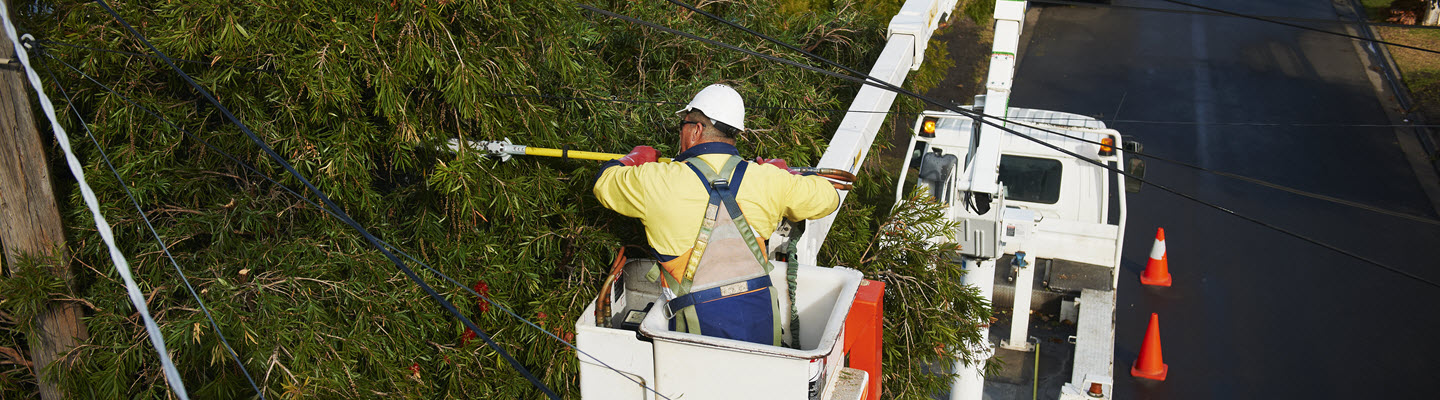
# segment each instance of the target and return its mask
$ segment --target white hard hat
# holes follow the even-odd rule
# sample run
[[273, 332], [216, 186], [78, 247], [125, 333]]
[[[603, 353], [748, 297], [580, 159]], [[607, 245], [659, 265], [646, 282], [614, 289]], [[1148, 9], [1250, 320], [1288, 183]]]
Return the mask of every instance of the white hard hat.
[[744, 120], [745, 112], [743, 100], [739, 93], [728, 85], [720, 84], [712, 84], [698, 92], [685, 108], [675, 113], [682, 114], [698, 109], [714, 121], [719, 122], [742, 131], [745, 131]]

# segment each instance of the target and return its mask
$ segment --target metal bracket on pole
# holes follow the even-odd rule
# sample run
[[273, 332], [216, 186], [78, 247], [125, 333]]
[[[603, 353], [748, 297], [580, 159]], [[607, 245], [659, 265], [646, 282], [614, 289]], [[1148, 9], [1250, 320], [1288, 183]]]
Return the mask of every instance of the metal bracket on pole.
[[[522, 155], [526, 154], [526, 146], [512, 144], [508, 137], [501, 141], [466, 141], [465, 146], [473, 150], [484, 152], [488, 156], [499, 158], [502, 162], [509, 161], [513, 155]], [[448, 148], [453, 152], [458, 152], [461, 142], [457, 139], [450, 139], [447, 144]]]

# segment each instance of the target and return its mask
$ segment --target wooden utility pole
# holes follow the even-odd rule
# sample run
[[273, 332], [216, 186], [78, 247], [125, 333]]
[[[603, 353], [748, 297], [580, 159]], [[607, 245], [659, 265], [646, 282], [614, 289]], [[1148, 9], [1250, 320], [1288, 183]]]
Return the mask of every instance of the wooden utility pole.
[[[15, 51], [6, 33], [0, 30], [0, 58], [10, 62], [0, 69], [0, 237], [6, 264], [12, 274], [21, 267], [19, 261], [22, 256], [45, 261], [54, 265], [35, 265], [65, 279], [68, 288], [72, 285], [61, 222], [53, 193], [44, 147], [36, 127], [24, 72], [15, 59]], [[34, 334], [28, 336], [32, 368], [38, 379], [41, 398], [46, 400], [63, 398], [53, 378], [42, 369], [67, 351], [88, 338], [88, 332], [80, 319], [82, 311], [77, 303], [50, 303], [35, 317]]]

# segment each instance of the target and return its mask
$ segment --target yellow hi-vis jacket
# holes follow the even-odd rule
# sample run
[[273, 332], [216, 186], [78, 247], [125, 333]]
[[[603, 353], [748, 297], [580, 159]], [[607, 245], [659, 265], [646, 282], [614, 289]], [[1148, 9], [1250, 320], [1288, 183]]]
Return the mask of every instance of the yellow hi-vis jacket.
[[[690, 167], [681, 162], [655, 162], [634, 166], [623, 166], [613, 161], [606, 165], [598, 177], [593, 192], [602, 205], [623, 215], [642, 219], [649, 244], [659, 254], [667, 272], [679, 280], [702, 223], [709, 201], [707, 186]], [[792, 221], [821, 218], [836, 210], [839, 204], [839, 195], [828, 180], [817, 176], [798, 176], [771, 165], [746, 162], [746, 168], [730, 179], [732, 186], [738, 182], [736, 202], [761, 243], [769, 238], [783, 217]], [[711, 142], [694, 146], [675, 158], [680, 161], [697, 156], [717, 171], [731, 155], [739, 155], [735, 146], [723, 143]]]

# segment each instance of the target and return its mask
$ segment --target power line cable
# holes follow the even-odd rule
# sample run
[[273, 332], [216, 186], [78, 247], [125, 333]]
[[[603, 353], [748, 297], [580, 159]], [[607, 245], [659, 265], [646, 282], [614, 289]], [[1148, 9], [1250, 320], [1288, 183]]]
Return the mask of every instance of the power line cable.
[[1287, 26], [1295, 28], [1349, 38], [1363, 41], [1416, 50], [1429, 53], [1440, 54], [1440, 51], [1413, 46], [1362, 37], [1345, 33], [1329, 31], [1281, 21], [1272, 18], [1253, 16], [1236, 12], [1194, 4], [1177, 0], [1156, 0], [1168, 3], [1191, 7], [1227, 15]]
[[430, 286], [401, 260], [381, 244], [379, 240], [352, 218], [268, 145], [255, 134], [225, 107], [207, 90], [195, 81], [127, 22], [103, 0], [95, 0], [137, 39], [158, 56], [203, 97], [235, 125], [270, 157], [296, 178], [325, 204], [336, 213], [337, 217], [357, 231], [373, 246], [379, 250], [407, 276], [434, 300], [473, 331], [535, 387], [553, 400], [559, 400], [559, 396], [525, 368], [487, 334], [466, 317], [452, 304]]
[[[855, 80], [853, 77], [807, 65], [794, 61], [757, 52], [707, 38], [700, 37], [692, 34], [631, 17], [615, 13], [586, 4], [577, 5], [586, 10], [610, 17], [618, 19], [694, 40], [704, 43], [787, 65], [793, 66], [840, 79]], [[885, 87], [878, 83], [872, 83], [861, 79], [860, 83], [883, 89]]]
[[1240, 214], [1228, 209], [1202, 200], [1163, 185], [1150, 182], [1116, 168], [1088, 158], [994, 122], [995, 119], [1005, 123], [1016, 123], [1001, 117], [995, 117], [953, 106], [944, 103], [897, 86], [765, 35], [677, 0], [666, 0], [675, 4], [750, 34], [800, 53], [823, 63], [834, 66], [856, 76], [850, 78], [865, 77], [865, 82], [873, 81], [883, 83], [884, 89], [916, 98], [936, 106], [974, 118], [979, 121], [1020, 137], [1108, 170], [1156, 187], [1162, 190], [1217, 210], [1305, 241], [1427, 284], [1439, 288], [1440, 284], [1406, 271], [1390, 266], [1360, 255], [1319, 241], [1281, 227]]
[[[1301, 190], [1253, 178], [1226, 172], [1217, 171], [1191, 164], [1137, 151], [1130, 151], [1135, 155], [1178, 165], [1228, 178], [1235, 179], [1303, 196], [1433, 225], [1440, 225], [1440, 220], [1433, 219], [1387, 210], [1364, 204]], [[1423, 126], [1417, 125], [1369, 124], [1274, 123], [1245, 122], [1225, 123], [1207, 123], [1187, 121], [1164, 121], [1116, 120], [1111, 123], [1187, 124], [1227, 125], [1238, 126], [1288, 126], [1311, 127], [1368, 127], [1385, 128]], [[614, 97], [606, 98], [565, 96], [555, 95], [537, 95], [513, 93], [489, 93], [490, 96], [503, 97], [537, 98], [563, 100], [628, 103], [633, 104], [661, 104], [682, 105], [686, 103], [664, 100], [639, 99]], [[913, 115], [918, 113], [886, 111], [857, 111], [815, 108], [747, 106], [746, 109], [767, 109], [833, 112], [880, 113], [903, 115]], [[1020, 125], [1091, 144], [1101, 144], [1094, 141], [1047, 129], [1022, 124]], [[1037, 121], [1072, 120], [1072, 118], [1052, 118], [1024, 118], [1025, 121]], [[128, 55], [147, 56], [142, 54], [121, 52]], [[62, 43], [51, 41], [39, 41], [43, 43]], [[1214, 14], [1194, 11], [1189, 13]]]
[[105, 164], [115, 177], [144, 223], [155, 239], [164, 254], [181, 278], [184, 285], [195, 300], [217, 336], [248, 382], [259, 396], [261, 400], [265, 400], [265, 394], [257, 385], [238, 355], [229, 343], [210, 311], [196, 291], [186, 275], [178, 264], [165, 243], [136, 199], [133, 193], [108, 156], [78, 110], [74, 106], [73, 101], [63, 87], [59, 87], [59, 81], [49, 68], [44, 68], [51, 80], [56, 82], [57, 88], [67, 102], [67, 107], [76, 117], [85, 131], [87, 136], [95, 146]]
[[[637, 99], [613, 97], [609, 98], [579, 97], [552, 95], [536, 95], [513, 93], [487, 93], [487, 96], [504, 97], [536, 98], [601, 102], [611, 102], [637, 104], [651, 104], [684, 105], [688, 103], [665, 100], [655, 100]], [[798, 107], [764, 106], [757, 106], [752, 105], [743, 107], [746, 109], [757, 110], [806, 111], [810, 111], [836, 113], [843, 112], [861, 114], [885, 114], [908, 115], [918, 115], [918, 112], [883, 111], [856, 111], [843, 109]]]
[[[1210, 122], [1117, 119], [1109, 122], [1114, 123], [1185, 125], [1213, 125], [1236, 126], [1348, 128], [1400, 128], [1423, 127], [1440, 127], [1440, 124], [1327, 123], [1261, 122]], [[486, 93], [487, 96], [502, 97], [535, 98], [548, 99], [639, 104], [651, 104], [684, 105], [684, 102], [616, 97], [603, 98], [532, 94], [506, 93]], [[827, 108], [763, 106], [747, 105], [745, 109], [760, 110], [808, 111], [841, 113], [908, 115], [919, 115], [919, 112], [885, 111], [861, 111]], [[1073, 121], [1077, 118], [1057, 117], [1025, 117], [1027, 121]]]
[[[1307, 191], [1237, 174], [1214, 170], [1197, 165], [1138, 151], [1129, 151], [1129, 153], [1165, 163], [1179, 165], [1219, 176], [1272, 188], [1312, 199], [1321, 200], [1370, 212], [1379, 213], [1423, 223], [1440, 225], [1440, 220], [1432, 219], [1414, 214], [1395, 212], [1366, 204]], [[1196, 124], [1219, 125], [1249, 125], [1253, 127], [1365, 127], [1383, 128], [1422, 127], [1424, 125], [1352, 124], [1271, 124], [1265, 122], [1204, 122], [1164, 121], [1138, 121], [1138, 119], [1117, 119], [1111, 122], [1132, 122], [1132, 124]], [[541, 98], [574, 99], [578, 101], [593, 101], [626, 102], [626, 104], [681, 104], [681, 102], [663, 101], [648, 101], [644, 99], [602, 98], [575, 98], [568, 96], [505, 94], [491, 94], [501, 96], [521, 96], [521, 98]], [[1090, 144], [1103, 145], [1103, 143], [1030, 125], [1016, 124], [1029, 128], [1035, 129]], [[856, 114], [883, 114], [916, 115], [920, 112], [878, 111], [861, 111]], [[1075, 118], [1020, 118], [1026, 121], [1070, 121]], [[804, 111], [825, 111], [840, 112], [846, 109], [786, 108], [784, 109], [804, 109]], [[767, 106], [745, 106], [751, 109], [765, 109]]]
[[[656, 100], [621, 98], [616, 97], [606, 98], [566, 96], [555, 95], [529, 94], [496, 92], [484, 94], [488, 96], [501, 97], [535, 98], [565, 100], [646, 104], [656, 104], [683, 105], [688, 103], [665, 100]], [[856, 111], [840, 109], [804, 107], [755, 106], [746, 106], [745, 109], [766, 110], [799, 111], [833, 112], [900, 114], [919, 114], [912, 112], [884, 111]], [[84, 46], [63, 42], [48, 40], [35, 40], [39, 44], [46, 45], [53, 44], [94, 51], [158, 59], [156, 56], [138, 53]], [[268, 69], [227, 65], [228, 68], [242, 69], [260, 72], [277, 72], [276, 70]], [[178, 61], [216, 67], [218, 65], [201, 61], [178, 59], [173, 59]]]
[[[1306, 197], [1387, 215], [1411, 220], [1432, 225], [1440, 226], [1440, 220], [1385, 209], [1361, 203], [1293, 188], [1259, 179], [1222, 171], [1215, 170], [1190, 163], [1132, 150], [1128, 152], [1130, 154], [1184, 167], [1211, 174], [1287, 192]], [[1103, 146], [1108, 146], [1103, 143], [1024, 123], [1031, 118], [1020, 118], [1021, 121], [1012, 120], [1008, 122], [1024, 127], [1064, 137], [1081, 142]]]
[[149, 310], [147, 300], [134, 279], [129, 263], [116, 244], [113, 231], [100, 209], [98, 198], [86, 180], [83, 169], [70, 144], [68, 135], [60, 124], [53, 103], [44, 91], [40, 77], [31, 64], [27, 49], [20, 42], [20, 37], [10, 17], [8, 4], [0, 4], [0, 20], [13, 48], [15, 57], [24, 69], [25, 77], [35, 92], [44, 115], [51, 122], [51, 129], [57, 144], [65, 154], [65, 163], [76, 181], [81, 197], [90, 213], [98, 233], [105, 245], [116, 271], [124, 283], [126, 295], [140, 318], [150, 342], [159, 359], [166, 384], [178, 399], [188, 400], [188, 393], [167, 349], [163, 335]]
[[1179, 125], [1201, 125], [1234, 126], [1273, 127], [1307, 127], [1330, 128], [1405, 128], [1428, 127], [1440, 127], [1440, 124], [1371, 124], [1355, 123], [1347, 124], [1325, 123], [1293, 123], [1271, 122], [1214, 122], [1180, 121], [1140, 120], [1117, 119], [1110, 122], [1117, 123], [1146, 124]]
[[[1226, 172], [1218, 171], [1176, 160], [1132, 150], [1128, 153], [1164, 162], [1179, 165], [1204, 172], [1271, 188], [1302, 196], [1428, 224], [1440, 226], [1440, 220], [1389, 210], [1365, 204], [1310, 192], [1258, 179]], [[492, 96], [540, 98], [570, 100], [618, 102], [636, 104], [685, 104], [680, 102], [613, 98], [592, 98], [546, 95], [531, 95], [510, 93], [492, 94]], [[1269, 123], [1202, 123], [1210, 125], [1269, 126], [1342, 127], [1382, 127], [1389, 128], [1423, 126], [1417, 125], [1364, 124], [1291, 124]], [[917, 115], [920, 113], [881, 111], [854, 111], [834, 109], [760, 107], [747, 106], [746, 109], [778, 109], [865, 113], [879, 113], [903, 115]], [[1099, 142], [1059, 132], [1021, 123], [1016, 124], [1082, 142], [1099, 145], [1104, 145]], [[1111, 123], [1203, 124], [1198, 122], [1175, 122], [1159, 121], [1115, 120]], [[1023, 121], [1074, 121], [1075, 118], [1054, 117], [1040, 118], [1025, 117]]]
[[[800, 53], [829, 65], [834, 66], [854, 75], [842, 75], [844, 79], [863, 83], [915, 98], [944, 109], [974, 118], [978, 121], [1089, 163], [1158, 188], [1162, 190], [1216, 210], [1336, 252], [1426, 284], [1440, 289], [1440, 284], [1425, 278], [1349, 251], [1339, 248], [1275, 225], [1236, 212], [1178, 191], [1169, 187], [1151, 182], [1100, 162], [1088, 158], [994, 122], [996, 120], [1006, 123], [1014, 123], [1008, 119], [986, 115], [946, 104], [940, 101], [900, 87], [788, 44], [676, 0], [666, 0], [675, 4], [750, 34]], [[592, 9], [593, 7], [581, 4], [582, 8]]]
[[[1159, 161], [1182, 166], [1199, 171], [1287, 192], [1298, 195], [1373, 212], [1433, 225], [1440, 226], [1440, 220], [1385, 209], [1361, 203], [1306, 191], [1246, 176], [1215, 170], [1190, 163], [1138, 151], [1132, 150], [1127, 153]], [[1064, 130], [1071, 126], [1082, 126], [1084, 125], [1068, 125], [1093, 121], [1098, 122], [1098, 119], [1067, 117], [1014, 117], [1009, 122], [1015, 125], [1056, 135], [1081, 142], [1103, 146], [1109, 146], [1101, 142], [1030, 124], [1031, 123], [1044, 123], [1054, 128]], [[1058, 124], [1053, 124], [1041, 121], [1062, 121]]]
[[[1204, 172], [1271, 188], [1302, 196], [1369, 211], [1433, 225], [1440, 225], [1440, 220], [1389, 210], [1365, 204], [1302, 190], [1232, 173], [1214, 170], [1184, 162], [1137, 151], [1131, 151], [1128, 153], [1164, 162], [1179, 165]], [[1421, 125], [1362, 124], [1294, 124], [1272, 123], [1209, 123], [1173, 121], [1115, 120], [1111, 123], [1195, 124], [1220, 125], [1259, 126], [1347, 127], [1380, 127], [1387, 128], [1425, 126]], [[610, 98], [590, 98], [542, 95], [509, 94], [491, 94], [497, 96], [546, 98], [588, 101], [605, 101], [640, 104], [685, 104], [680, 102]], [[920, 113], [881, 111], [854, 111], [834, 109], [794, 108], [781, 108], [795, 110], [867, 113], [881, 113], [903, 115], [916, 115]], [[1021, 123], [1016, 123], [1019, 125], [1083, 142], [1099, 145], [1104, 145], [1099, 142]], [[1072, 121], [1076, 119], [1059, 117], [1035, 118], [1025, 117], [1024, 121], [1042, 121], [1052, 120]], [[768, 109], [777, 107], [745, 107], [749, 109]]]
[[[1185, 125], [1213, 125], [1236, 126], [1348, 128], [1402, 128], [1425, 127], [1440, 127], [1440, 124], [1337, 123], [1254, 122], [1211, 122], [1117, 119], [1109, 122], [1114, 123]], [[636, 104], [651, 104], [684, 105], [684, 102], [616, 97], [603, 98], [532, 94], [506, 93], [486, 93], [487, 96], [502, 97], [534, 98], [602, 102], [610, 102]], [[919, 115], [919, 112], [885, 111], [861, 111], [827, 108], [763, 106], [747, 105], [745, 109], [760, 110], [810, 111], [840, 113], [908, 115]], [[1026, 121], [1072, 121], [1077, 119], [1062, 117], [1025, 117]]]
[[[1213, 12], [1164, 8], [1123, 5], [1063, 0], [1027, 0], [1031, 3], [1036, 3], [1094, 8], [1119, 9], [1192, 15], [1236, 17], [1235, 15]], [[1348, 25], [1359, 25], [1385, 27], [1392, 27], [1412, 29], [1440, 29], [1440, 26], [1430, 26], [1358, 21], [1278, 16], [1267, 15], [1257, 17], [1278, 20], [1301, 22]]]
[[[293, 190], [250, 165], [177, 124], [102, 83], [72, 65], [49, 54], [41, 53], [50, 59], [60, 63], [81, 76], [132, 106], [136, 107], [210, 149], [215, 151], [252, 173], [260, 177], [309, 205], [335, 218], [341, 218], [335, 212]], [[381, 242], [387, 248], [421, 266], [427, 270], [516, 319], [550, 337], [610, 370], [666, 400], [670, 398], [596, 357], [523, 317], [511, 309], [489, 297], [479, 293], [469, 286], [465, 285], [408, 253], [382, 240]]]

